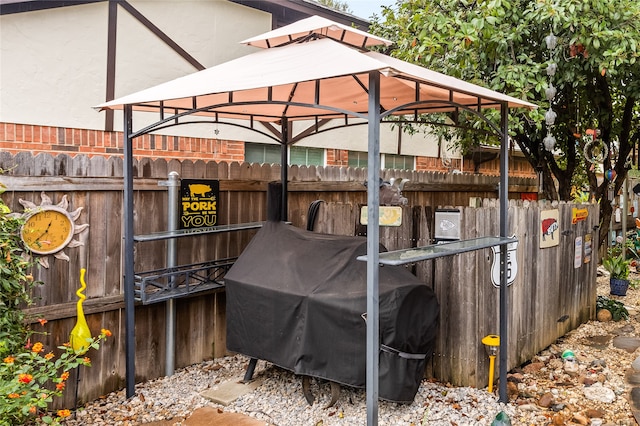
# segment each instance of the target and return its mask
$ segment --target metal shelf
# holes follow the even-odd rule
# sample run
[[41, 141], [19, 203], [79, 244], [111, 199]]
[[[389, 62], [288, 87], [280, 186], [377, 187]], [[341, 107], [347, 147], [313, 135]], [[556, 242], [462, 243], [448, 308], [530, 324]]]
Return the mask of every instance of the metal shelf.
[[166, 231], [143, 235], [138, 235], [133, 237], [135, 242], [144, 242], [161, 240], [191, 236], [194, 236], [235, 231], [261, 228], [265, 222], [249, 222], [245, 223], [222, 225], [190, 229], [183, 229], [172, 231]]
[[[518, 241], [516, 237], [480, 237], [480, 238], [456, 241], [414, 248], [379, 253], [379, 264], [386, 265], [402, 265], [410, 263], [468, 252], [496, 246], [506, 245]], [[363, 261], [367, 261], [367, 255], [357, 257], [357, 260]]]
[[178, 266], [171, 268], [160, 269], [134, 274], [135, 300], [141, 302], [146, 305], [180, 297], [184, 297], [210, 290], [224, 288], [225, 284], [223, 277], [233, 264], [237, 258], [229, 258], [195, 264]]

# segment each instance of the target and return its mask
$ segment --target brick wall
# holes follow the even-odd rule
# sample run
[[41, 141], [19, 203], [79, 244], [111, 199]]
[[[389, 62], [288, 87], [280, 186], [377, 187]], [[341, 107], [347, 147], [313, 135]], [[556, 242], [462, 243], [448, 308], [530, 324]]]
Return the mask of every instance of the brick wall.
[[[0, 151], [14, 153], [29, 151], [35, 154], [43, 152], [53, 154], [64, 153], [68, 155], [83, 154], [88, 156], [99, 155], [103, 156], [122, 155], [124, 145], [122, 132], [110, 132], [82, 129], [76, 129], [0, 122]], [[244, 142], [216, 139], [148, 134], [134, 139], [133, 153], [135, 158], [166, 159], [214, 160], [220, 162], [244, 162]], [[451, 159], [450, 167], [445, 167], [440, 158], [417, 156], [416, 161], [416, 171], [439, 171], [446, 172], [455, 169], [470, 173], [475, 172], [472, 161], [465, 161], [463, 171], [460, 159]], [[510, 162], [510, 176], [535, 177], [535, 172], [525, 158], [511, 157]], [[326, 149], [326, 166], [348, 167], [348, 150], [340, 149]], [[499, 159], [482, 164], [479, 170], [480, 174], [499, 175]]]
[[[122, 132], [110, 132], [82, 129], [75, 129], [25, 124], [5, 123], [0, 123], [0, 150], [14, 154], [20, 152], [29, 151], [35, 154], [43, 152], [52, 154], [63, 153], [70, 155], [77, 154], [110, 156], [123, 154], [124, 140]], [[232, 162], [236, 161], [240, 162], [244, 161], [244, 142], [202, 138], [159, 135], [144, 135], [134, 139], [133, 153], [135, 158], [156, 158], [196, 159], [224, 161]]]

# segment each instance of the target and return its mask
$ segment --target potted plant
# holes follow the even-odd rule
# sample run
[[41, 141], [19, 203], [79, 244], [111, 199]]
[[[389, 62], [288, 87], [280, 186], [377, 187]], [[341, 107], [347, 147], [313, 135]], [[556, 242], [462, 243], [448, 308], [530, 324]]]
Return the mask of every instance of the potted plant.
[[621, 254], [616, 256], [610, 256], [604, 259], [603, 266], [610, 274], [610, 294], [620, 296], [625, 296], [629, 285], [630, 264], [632, 260], [625, 259]]

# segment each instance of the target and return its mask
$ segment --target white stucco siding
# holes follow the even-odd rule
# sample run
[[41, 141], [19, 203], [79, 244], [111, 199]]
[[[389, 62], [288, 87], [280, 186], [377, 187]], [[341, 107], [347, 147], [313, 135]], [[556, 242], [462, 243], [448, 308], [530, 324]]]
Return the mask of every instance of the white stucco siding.
[[[400, 145], [400, 155], [406, 155], [438, 157], [438, 137], [430, 134], [426, 128], [413, 134], [403, 132], [399, 135], [398, 127], [387, 124], [382, 124], [380, 130], [380, 152], [384, 154], [398, 154], [398, 145]], [[367, 125], [360, 125], [347, 128], [342, 128], [306, 137], [297, 144], [303, 146], [322, 148], [337, 148], [358, 151], [368, 151]], [[460, 154], [452, 150], [447, 153], [450, 158], [459, 158]]]
[[[0, 121], [77, 128], [104, 129], [105, 114], [96, 112], [91, 107], [105, 101], [107, 74], [108, 1], [99, 3], [4, 15], [0, 16]], [[204, 66], [208, 67], [248, 53], [256, 49], [237, 43], [247, 37], [271, 30], [271, 16], [267, 13], [221, 0], [176, 1], [172, 0], [143, 0], [130, 2], [136, 9]], [[122, 8], [118, 7], [118, 21], [116, 61], [115, 96], [122, 96], [196, 71], [197, 70]], [[122, 129], [121, 114], [116, 114], [115, 129]]]
[[[93, 4], [0, 16], [0, 120], [9, 122], [85, 128], [99, 118], [88, 107], [97, 100], [104, 98], [106, 54], [107, 3]], [[99, 121], [105, 122], [102, 116]]]

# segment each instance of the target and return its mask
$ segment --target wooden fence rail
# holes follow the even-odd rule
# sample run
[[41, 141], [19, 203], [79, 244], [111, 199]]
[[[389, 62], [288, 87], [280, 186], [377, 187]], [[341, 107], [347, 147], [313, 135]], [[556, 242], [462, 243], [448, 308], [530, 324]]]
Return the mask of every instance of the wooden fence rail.
[[[87, 268], [87, 299], [83, 305], [89, 326], [95, 333], [102, 328], [110, 329], [114, 336], [91, 356], [93, 367], [84, 370], [78, 393], [80, 404], [125, 386], [124, 349], [122, 159], [118, 158], [56, 156], [0, 153], [0, 182], [8, 188], [1, 197], [13, 211], [21, 212], [20, 198], [39, 204], [43, 190], [56, 204], [67, 194], [71, 209], [84, 207], [76, 224], [89, 223], [89, 229], [77, 236], [85, 245], [65, 249], [69, 262], [49, 256], [49, 268], [39, 267], [34, 276], [45, 283], [33, 293], [37, 304], [27, 312], [47, 318], [45, 344], [54, 348], [66, 341], [75, 323], [75, 306], [81, 266]], [[517, 253], [519, 273], [510, 289], [510, 368], [523, 362], [559, 337], [594, 315], [596, 258], [573, 269], [575, 237], [598, 236], [592, 231], [598, 220], [595, 206], [584, 206], [590, 212], [586, 221], [571, 224], [571, 204], [560, 204], [560, 245], [540, 250], [540, 212], [552, 207], [534, 202], [517, 201], [522, 193], [536, 192], [535, 181], [520, 178], [510, 180], [510, 228], [520, 241]], [[490, 282], [491, 251], [487, 249], [407, 266], [435, 290], [441, 305], [440, 333], [429, 375], [457, 385], [486, 386], [488, 366], [480, 338], [498, 331], [497, 290]], [[159, 185], [174, 170], [183, 178], [219, 179], [220, 183], [218, 222], [224, 224], [265, 221], [267, 183], [280, 180], [280, 166], [274, 165], [154, 160], [142, 159], [135, 162], [134, 196], [136, 236], [166, 230], [167, 188]], [[381, 228], [381, 242], [389, 249], [421, 246], [433, 243], [435, 208], [460, 206], [462, 238], [498, 234], [497, 177], [385, 170], [382, 178], [409, 178], [403, 193], [409, 200], [409, 206], [403, 207], [403, 226]], [[343, 235], [364, 235], [366, 228], [359, 223], [360, 207], [366, 203], [366, 169], [290, 166], [290, 188], [288, 217], [293, 226], [306, 227], [310, 203], [323, 199], [314, 230]], [[176, 300], [177, 334], [175, 364], [178, 368], [225, 354], [225, 291], [213, 291]], [[136, 382], [164, 376], [165, 342], [165, 304], [136, 305]], [[178, 238], [178, 265], [238, 256], [257, 230]], [[165, 267], [166, 240], [135, 243], [135, 271], [146, 271]], [[481, 208], [467, 207], [472, 196], [484, 200]], [[73, 406], [73, 390], [69, 391], [60, 405]]]

